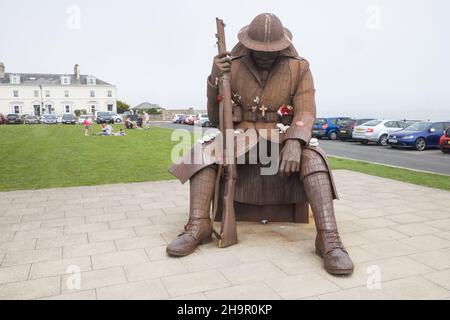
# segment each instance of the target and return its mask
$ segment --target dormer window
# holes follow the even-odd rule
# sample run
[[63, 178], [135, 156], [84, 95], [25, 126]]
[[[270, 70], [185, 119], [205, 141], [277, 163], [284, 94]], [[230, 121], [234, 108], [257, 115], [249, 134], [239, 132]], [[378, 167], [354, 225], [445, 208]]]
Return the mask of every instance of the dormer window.
[[13, 84], [20, 84], [21, 82], [21, 80], [20, 75], [11, 75], [10, 79], [10, 83]]
[[96, 85], [96, 78], [91, 76], [88, 76], [87, 79], [87, 84], [90, 85]]
[[68, 76], [61, 76], [61, 84], [64, 85], [70, 85], [70, 77]]

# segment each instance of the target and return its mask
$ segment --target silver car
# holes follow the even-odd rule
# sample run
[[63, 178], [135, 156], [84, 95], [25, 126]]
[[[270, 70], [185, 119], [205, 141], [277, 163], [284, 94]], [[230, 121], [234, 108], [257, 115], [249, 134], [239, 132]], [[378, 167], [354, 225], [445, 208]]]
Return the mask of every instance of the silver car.
[[410, 123], [404, 121], [394, 120], [372, 120], [354, 128], [352, 136], [354, 140], [359, 141], [363, 144], [367, 144], [370, 142], [375, 142], [385, 147], [388, 143], [388, 137], [390, 133], [405, 129]]
[[47, 115], [43, 115], [42, 119], [42, 123], [45, 124], [57, 124], [58, 122], [57, 116], [55, 115], [49, 114], [45, 114]]
[[206, 127], [210, 127], [211, 125], [211, 123], [207, 114], [199, 114], [194, 122], [194, 125], [199, 126]]

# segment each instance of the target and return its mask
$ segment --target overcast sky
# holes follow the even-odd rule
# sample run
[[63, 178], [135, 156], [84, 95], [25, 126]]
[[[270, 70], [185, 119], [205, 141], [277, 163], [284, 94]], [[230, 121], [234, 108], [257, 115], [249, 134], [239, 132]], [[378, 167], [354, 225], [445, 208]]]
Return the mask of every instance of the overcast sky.
[[250, 23], [254, 16], [263, 12], [274, 12], [293, 33], [295, 45], [301, 56], [309, 60], [316, 84], [318, 114], [322, 116], [343, 115], [362, 117], [441, 119], [450, 120], [449, 76], [450, 72], [450, 0], [328, 0], [290, 1], [234, 0], [222, 1], [178, 0], [154, 1], [122, 0], [68, 1], [64, 0], [14, 1], [0, 0], [0, 12], [2, 23], [0, 30], [0, 61], [5, 63], [7, 72], [72, 73], [74, 63], [80, 63], [82, 74], [90, 74], [117, 85], [119, 98], [133, 105], [146, 101], [159, 104], [167, 108], [206, 107], [206, 78], [211, 69], [212, 57], [216, 54], [215, 41], [215, 17], [219, 16], [225, 20], [228, 44], [230, 48], [237, 42], [237, 34], [240, 28]]

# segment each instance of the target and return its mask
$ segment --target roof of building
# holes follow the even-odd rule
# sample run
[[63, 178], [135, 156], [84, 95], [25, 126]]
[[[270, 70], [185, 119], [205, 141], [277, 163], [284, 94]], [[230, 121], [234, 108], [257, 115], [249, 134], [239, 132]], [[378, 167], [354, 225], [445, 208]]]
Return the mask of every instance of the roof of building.
[[[66, 76], [70, 77], [70, 85], [87, 85], [87, 78], [91, 76], [87, 75], [80, 75], [80, 80], [76, 80], [75, 75], [73, 74], [40, 74], [18, 73], [5, 73], [5, 77], [0, 79], [0, 84], [10, 84], [10, 77], [14, 75], [20, 75], [20, 85], [46, 85], [57, 86], [59, 85], [64, 86], [68, 86], [61, 84], [61, 77]], [[111, 84], [104, 81], [95, 77], [96, 81], [96, 85], [106, 85], [111, 86]]]
[[147, 102], [144, 102], [132, 108], [134, 110], [141, 110], [157, 108], [155, 109], [161, 109], [161, 106]]

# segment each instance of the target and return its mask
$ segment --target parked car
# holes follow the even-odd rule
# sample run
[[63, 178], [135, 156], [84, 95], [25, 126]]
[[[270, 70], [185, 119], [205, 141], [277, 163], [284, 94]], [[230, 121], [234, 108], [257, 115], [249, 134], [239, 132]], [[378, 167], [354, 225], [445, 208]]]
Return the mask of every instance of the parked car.
[[199, 114], [195, 120], [193, 125], [205, 127], [210, 127], [211, 125], [211, 123], [207, 114]]
[[184, 119], [188, 116], [183, 114], [181, 115], [180, 116], [177, 123], [179, 124], [183, 124], [184, 123]]
[[22, 124], [23, 122], [22, 117], [18, 114], [9, 114], [6, 116], [5, 123], [6, 124]]
[[440, 139], [444, 133], [445, 130], [450, 126], [450, 122], [418, 122], [409, 126], [404, 130], [390, 134], [388, 138], [388, 144], [393, 147], [406, 148], [413, 148], [419, 151], [423, 151], [427, 148], [433, 148], [439, 147]]
[[5, 124], [6, 119], [5, 118], [3, 115], [3, 114], [0, 113], [0, 125], [3, 124]]
[[352, 135], [354, 140], [359, 141], [363, 144], [367, 144], [370, 142], [374, 142], [386, 147], [387, 143], [389, 134], [398, 131], [402, 130], [410, 125], [409, 123], [403, 121], [393, 120], [372, 120], [354, 128]]
[[97, 124], [107, 123], [112, 124], [116, 123], [115, 122], [114, 118], [112, 113], [108, 112], [98, 112], [97, 114], [97, 118], [96, 120]]
[[70, 114], [64, 114], [62, 117], [62, 124], [76, 124], [76, 119], [74, 115]]
[[40, 117], [33, 115], [29, 115], [24, 118], [24, 123], [27, 124], [40, 124], [41, 122], [41, 121]]
[[123, 120], [122, 116], [116, 113], [113, 113], [113, 118], [115, 123], [121, 123]]
[[334, 117], [332, 118], [317, 118], [313, 128], [312, 136], [319, 139], [327, 137], [331, 140], [336, 140], [338, 137], [339, 126], [339, 122], [341, 122], [344, 120], [351, 119], [348, 117]]
[[42, 123], [45, 124], [56, 124], [58, 123], [58, 119], [56, 115], [52, 114], [45, 114], [47, 115], [43, 115], [42, 119]]
[[340, 122], [339, 125], [338, 138], [343, 141], [345, 141], [353, 139], [353, 132], [354, 128], [374, 119], [348, 119]]
[[450, 153], [450, 126], [445, 132], [440, 139], [440, 148], [443, 153]]
[[183, 120], [183, 124], [190, 125], [194, 125], [195, 117], [194, 115], [187, 115]]
[[180, 124], [182, 120], [184, 115], [180, 114], [176, 114], [172, 119], [172, 123], [179, 124]]
[[180, 124], [185, 124], [185, 119], [189, 116], [187, 115], [182, 115], [180, 120]]

